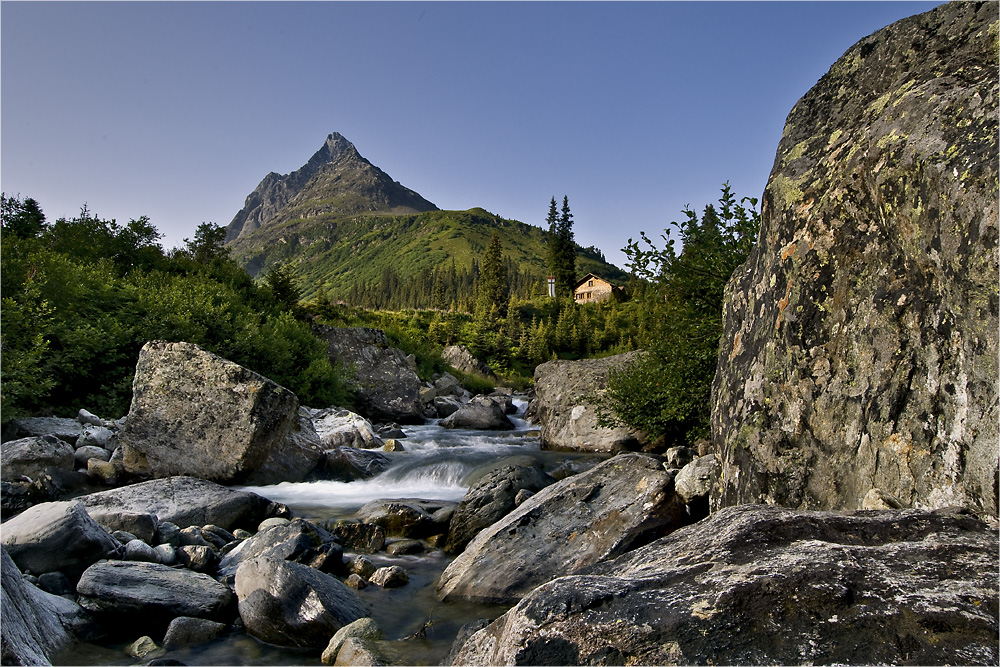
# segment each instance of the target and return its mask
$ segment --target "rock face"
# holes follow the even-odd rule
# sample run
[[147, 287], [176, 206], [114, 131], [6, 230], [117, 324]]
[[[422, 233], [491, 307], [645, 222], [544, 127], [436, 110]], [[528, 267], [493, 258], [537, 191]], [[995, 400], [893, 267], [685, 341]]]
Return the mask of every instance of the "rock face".
[[998, 368], [998, 152], [997, 11], [990, 3], [951, 3], [891, 25], [855, 44], [791, 110], [763, 199], [760, 243], [728, 284], [718, 369], [713, 390], [712, 431], [723, 466], [713, 507], [758, 501], [799, 508], [858, 508], [872, 488], [894, 496], [910, 507], [962, 505], [997, 516]]
[[249, 234], [266, 224], [299, 217], [309, 217], [325, 213], [351, 214], [372, 211], [414, 212], [436, 210], [436, 206], [395, 181], [360, 155], [352, 144], [339, 133], [331, 133], [324, 144], [302, 168], [284, 176], [273, 172], [267, 175], [246, 199], [244, 207], [234, 218], [227, 228], [227, 242]]
[[235, 587], [239, 602], [239, 612], [249, 632], [263, 640], [281, 646], [296, 646], [323, 649], [334, 634], [343, 626], [369, 614], [367, 608], [357, 595], [338, 580], [311, 567], [297, 563], [261, 557], [243, 563], [236, 572]]
[[844, 513], [798, 511], [757, 505], [726, 508], [703, 521], [577, 575], [561, 578], [539, 587], [506, 614], [471, 637], [457, 653], [454, 664], [486, 665], [589, 664], [995, 664], [997, 660], [997, 535], [972, 516], [916, 510]]
[[222, 483], [236, 483], [244, 480], [260, 468], [276, 449], [282, 448], [289, 433], [298, 425], [298, 400], [292, 392], [249, 370], [205, 351], [193, 344], [152, 341], [142, 348], [137, 365], [130, 411], [118, 436], [124, 455], [124, 466], [130, 472], [155, 476], [190, 475]]
[[149, 481], [87, 495], [79, 498], [88, 511], [98, 515], [113, 513], [130, 512], [155, 515], [160, 522], [169, 522], [181, 527], [215, 525], [228, 530], [239, 528], [254, 529], [266, 518], [289, 515], [287, 507], [273, 502], [256, 494], [227, 488], [209, 481], [181, 476]]
[[27, 570], [36, 575], [48, 572], [60, 571], [72, 579], [78, 578], [83, 571], [98, 560], [114, 556], [120, 547], [119, 543], [87, 514], [83, 504], [78, 501], [44, 503], [33, 506], [17, 516], [3, 523], [1, 540], [10, 557], [22, 571]]
[[316, 326], [314, 332], [326, 341], [330, 359], [354, 370], [357, 389], [355, 397], [359, 411], [364, 416], [377, 421], [390, 421], [402, 423], [423, 423], [423, 414], [419, 393], [421, 383], [401, 350], [390, 346], [384, 331], [369, 328]]
[[444, 600], [462, 599], [501, 603], [516, 601], [538, 586], [557, 577], [570, 574], [604, 559], [616, 556], [659, 537], [685, 524], [685, 509], [673, 492], [672, 478], [655, 458], [640, 454], [621, 454], [588, 471], [544, 488], [496, 523], [481, 531], [441, 575], [438, 585], [438, 596]]
[[452, 345], [444, 348], [442, 355], [442, 359], [453, 368], [467, 374], [476, 374], [495, 379], [496, 377], [492, 370], [487, 364], [476, 358], [466, 346], [462, 345]]
[[609, 369], [619, 367], [632, 361], [637, 353], [631, 352], [613, 357], [575, 361], [550, 361], [538, 366], [534, 374], [537, 399], [535, 407], [535, 421], [541, 425], [541, 437], [544, 448], [604, 452], [616, 451], [629, 447], [637, 442], [635, 433], [625, 428], [598, 427], [595, 406], [588, 399], [595, 398], [599, 400], [605, 387]]

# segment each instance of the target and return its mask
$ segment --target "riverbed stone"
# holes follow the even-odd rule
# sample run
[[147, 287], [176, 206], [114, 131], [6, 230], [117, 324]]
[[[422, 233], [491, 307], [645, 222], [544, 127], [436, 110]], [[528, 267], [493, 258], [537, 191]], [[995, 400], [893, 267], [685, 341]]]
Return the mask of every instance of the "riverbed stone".
[[369, 615], [368, 609], [355, 592], [333, 577], [303, 564], [263, 557], [243, 562], [236, 571], [235, 590], [238, 598], [240, 615], [249, 632], [260, 639], [279, 646], [293, 646], [320, 649], [325, 647], [334, 633], [348, 623]]
[[481, 531], [466, 548], [443, 572], [438, 583], [438, 596], [444, 600], [468, 600], [491, 603], [507, 603], [518, 600], [536, 587], [552, 579], [573, 573], [604, 559], [613, 557], [647, 543], [685, 524], [687, 517], [683, 504], [674, 494], [672, 481], [657, 458], [641, 454], [629, 453], [613, 457], [589, 471], [547, 486], [497, 522]]
[[191, 645], [204, 643], [222, 636], [227, 632], [228, 628], [226, 624], [202, 618], [182, 616], [173, 619], [169, 624], [163, 640], [163, 647], [169, 650]]
[[327, 449], [336, 449], [342, 447], [349, 447], [361, 449], [381, 449], [384, 443], [382, 439], [376, 432], [371, 422], [361, 415], [342, 408], [332, 407], [320, 410], [314, 410], [310, 412], [313, 425], [323, 446]]
[[147, 481], [79, 497], [89, 511], [105, 512], [114, 511], [125, 511], [145, 513], [155, 515], [160, 522], [169, 522], [182, 527], [216, 524], [230, 531], [236, 528], [256, 528], [261, 521], [272, 516], [288, 516], [288, 508], [253, 493], [236, 490], [205, 480], [182, 476]]
[[102, 561], [93, 565], [84, 572], [77, 586], [81, 606], [124, 632], [145, 628], [147, 633], [152, 628], [164, 629], [171, 620], [179, 616], [190, 616], [215, 620], [226, 620], [232, 598], [230, 589], [206, 574], [152, 563], [120, 561]]
[[390, 457], [380, 451], [363, 449], [352, 447], [339, 447], [324, 452], [324, 458], [314, 476], [319, 479], [349, 482], [361, 479], [370, 479], [386, 469], [391, 461]]
[[365, 617], [349, 623], [336, 632], [327, 645], [322, 654], [321, 661], [325, 664], [333, 664], [336, 660], [340, 649], [349, 638], [356, 638], [372, 640], [380, 640], [383, 636], [383, 632], [380, 626], [370, 617]]
[[66, 470], [74, 470], [74, 449], [71, 445], [52, 435], [41, 435], [0, 443], [0, 480], [11, 482], [20, 481], [26, 478], [32, 482], [50, 468], [56, 468]]
[[541, 585], [499, 619], [467, 640], [454, 658], [454, 665], [617, 664], [689, 665], [694, 664], [995, 664], [998, 657], [997, 584], [997, 533], [971, 515], [913, 510], [873, 512], [811, 512], [757, 505], [727, 508], [657, 541], [579, 573]]
[[22, 571], [29, 570], [36, 575], [52, 571], [61, 571], [73, 580], [77, 579], [84, 570], [99, 560], [117, 555], [121, 545], [89, 516], [80, 501], [60, 501], [35, 505], [17, 516], [3, 523], [0, 538], [9, 555]]
[[156, 563], [160, 563], [160, 557], [158, 552], [151, 546], [139, 539], [133, 539], [125, 544], [124, 553], [124, 560]]
[[370, 583], [386, 588], [394, 588], [404, 586], [409, 582], [409, 577], [404, 568], [396, 565], [377, 568], [369, 579]]
[[164, 477], [187, 475], [226, 484], [243, 482], [262, 467], [274, 451], [282, 448], [290, 432], [298, 423], [298, 400], [293, 393], [259, 374], [204, 350], [194, 344], [152, 341], [145, 344], [140, 352], [135, 375], [132, 404], [117, 439], [123, 450], [125, 467], [130, 473]]
[[574, 361], [558, 360], [546, 362], [537, 366], [534, 374], [536, 398], [534, 405], [534, 421], [542, 426], [540, 436], [544, 448], [600, 452], [613, 452], [638, 447], [638, 433], [623, 427], [610, 428], [597, 425], [596, 407], [604, 395], [609, 372], [638, 361], [640, 352], [630, 352], [605, 358]]
[[269, 485], [284, 482], [301, 482], [308, 478], [323, 458], [325, 447], [316, 431], [308, 409], [299, 407], [296, 420], [281, 443], [271, 448], [267, 457], [261, 465], [246, 477], [246, 483], [253, 485]]
[[234, 576], [242, 562], [261, 557], [293, 561], [331, 572], [338, 572], [342, 570], [342, 549], [334, 536], [324, 529], [304, 519], [296, 518], [286, 524], [273, 526], [259, 532], [252, 537], [242, 542], [224, 556], [217, 567], [219, 577]]
[[211, 546], [205, 545], [183, 545], [175, 550], [177, 562], [192, 571], [211, 574], [215, 572], [218, 561], [218, 556]]
[[761, 205], [760, 241], [727, 284], [717, 370], [712, 395], [712, 435], [722, 463], [713, 508], [754, 501], [806, 509], [856, 509], [874, 487], [913, 507], [931, 508], [960, 505], [997, 518], [999, 414], [998, 379], [1000, 324], [998, 222], [998, 69], [996, 4], [949, 3], [890, 25], [852, 45], [789, 113]]
[[510, 465], [499, 467], [489, 472], [473, 485], [459, 504], [450, 522], [444, 550], [450, 553], [459, 553], [482, 530], [500, 520], [516, 507], [518, 493], [523, 490], [536, 492], [557, 481], [538, 467]]
[[433, 535], [447, 532], [450, 520], [458, 503], [451, 501], [442, 501], [415, 499], [379, 499], [365, 504], [356, 514], [357, 518], [365, 523], [381, 526], [388, 536], [417, 538], [424, 538]]
[[458, 410], [441, 421], [440, 425], [445, 428], [454, 429], [497, 430], [514, 430], [514, 425], [506, 415], [501, 405], [488, 397], [482, 396], [477, 396], [467, 403], [461, 406]]

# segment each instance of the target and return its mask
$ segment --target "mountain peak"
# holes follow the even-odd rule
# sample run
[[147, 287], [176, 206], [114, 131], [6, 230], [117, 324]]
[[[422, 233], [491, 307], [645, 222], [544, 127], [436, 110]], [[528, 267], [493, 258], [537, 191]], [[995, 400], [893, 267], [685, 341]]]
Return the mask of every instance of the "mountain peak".
[[228, 226], [226, 240], [228, 242], [249, 234], [269, 223], [330, 213], [345, 214], [400, 211], [413, 212], [436, 210], [436, 206], [415, 192], [404, 187], [360, 155], [354, 145], [339, 133], [333, 132], [327, 136], [322, 147], [312, 155], [303, 167], [284, 176], [274, 173], [268, 174], [246, 199], [244, 206]]

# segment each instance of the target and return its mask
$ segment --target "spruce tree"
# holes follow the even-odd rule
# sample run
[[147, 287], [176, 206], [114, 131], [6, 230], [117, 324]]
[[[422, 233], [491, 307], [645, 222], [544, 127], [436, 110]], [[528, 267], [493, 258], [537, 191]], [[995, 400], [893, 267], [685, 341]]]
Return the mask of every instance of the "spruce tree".
[[498, 233], [494, 232], [488, 246], [484, 252], [479, 269], [479, 274], [475, 314], [477, 319], [486, 321], [492, 325], [506, 316], [508, 301], [508, 283], [507, 268], [504, 261], [502, 244]]

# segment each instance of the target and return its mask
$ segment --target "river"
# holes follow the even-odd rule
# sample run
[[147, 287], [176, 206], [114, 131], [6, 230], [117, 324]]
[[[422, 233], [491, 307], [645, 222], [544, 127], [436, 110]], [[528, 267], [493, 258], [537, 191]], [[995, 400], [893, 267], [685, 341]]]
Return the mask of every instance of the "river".
[[[607, 457], [599, 455], [541, 450], [537, 428], [521, 417], [527, 401], [515, 398], [519, 412], [511, 418], [516, 428], [511, 431], [444, 430], [435, 419], [424, 425], [403, 427], [407, 437], [400, 440], [405, 451], [387, 453], [392, 462], [384, 471], [371, 479], [348, 482], [322, 481], [239, 488], [287, 505], [294, 516], [320, 523], [330, 519], [352, 518], [359, 508], [370, 500], [396, 498], [460, 501], [470, 486], [491, 470], [502, 465], [537, 463], [557, 478], [585, 470]], [[399, 565], [409, 573], [408, 585], [390, 590], [373, 585], [357, 592], [370, 607], [372, 618], [383, 628], [385, 642], [379, 645], [392, 664], [419, 665], [441, 665], [461, 627], [472, 619], [499, 617], [508, 607], [465, 603], [439, 603], [435, 596], [437, 579], [453, 558], [436, 548], [417, 555], [364, 554], [378, 566]], [[171, 651], [162, 656], [189, 665], [321, 665], [318, 653], [270, 646], [240, 631], [200, 646]], [[138, 662], [122, 653], [123, 645], [101, 647], [85, 645], [76, 647], [65, 664], [129, 665]], [[348, 549], [344, 558], [354, 555]]]

